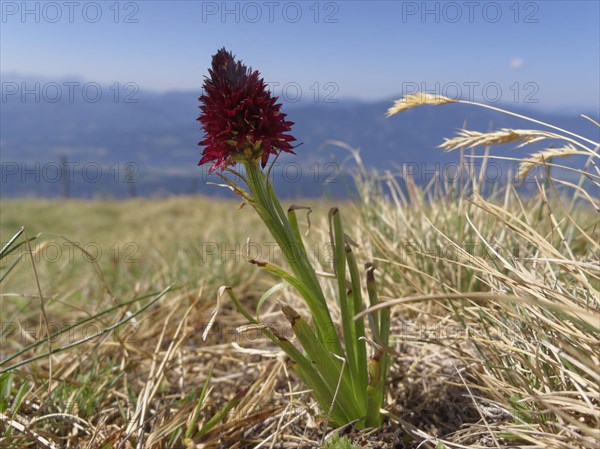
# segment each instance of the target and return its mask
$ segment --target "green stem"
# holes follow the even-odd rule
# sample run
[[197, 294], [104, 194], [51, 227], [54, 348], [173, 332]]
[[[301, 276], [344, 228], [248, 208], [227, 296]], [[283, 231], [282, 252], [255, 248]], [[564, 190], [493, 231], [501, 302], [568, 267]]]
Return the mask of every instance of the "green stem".
[[383, 403], [384, 381], [384, 374], [382, 369], [381, 358], [382, 354], [381, 352], [369, 360], [368, 365], [369, 376], [370, 380], [367, 389], [367, 410], [365, 424], [368, 427], [379, 427], [381, 424], [381, 416], [380, 409]]
[[267, 179], [257, 163], [245, 163], [246, 171], [248, 178], [248, 185], [255, 201], [254, 206], [265, 224], [275, 239], [283, 254], [286, 261], [290, 266], [296, 278], [305, 284], [310, 294], [302, 293], [313, 317], [319, 339], [323, 342], [330, 351], [339, 355], [343, 354], [342, 348], [336, 333], [327, 305], [326, 301], [315, 272], [301, 243], [297, 242], [295, 234], [282, 208]]
[[[371, 427], [379, 427], [381, 424], [381, 416], [380, 409], [383, 405], [385, 389], [385, 381], [389, 368], [389, 354], [382, 351], [389, 346], [390, 313], [388, 307], [372, 314], [373, 318], [371, 322], [371, 327], [374, 338], [378, 344], [382, 345], [382, 350], [378, 350], [374, 356], [368, 361], [369, 380], [369, 384], [367, 388], [367, 409], [366, 426]], [[375, 266], [371, 263], [366, 264], [367, 274], [367, 290], [371, 307], [378, 304], [377, 286], [374, 272]]]

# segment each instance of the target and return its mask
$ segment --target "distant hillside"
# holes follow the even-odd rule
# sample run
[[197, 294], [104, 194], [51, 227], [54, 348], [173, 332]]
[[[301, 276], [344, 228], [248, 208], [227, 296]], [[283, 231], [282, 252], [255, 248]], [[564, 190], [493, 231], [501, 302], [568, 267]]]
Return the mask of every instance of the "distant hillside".
[[[57, 196], [61, 186], [54, 173], [60, 157], [65, 156], [75, 171], [70, 189], [73, 196], [116, 196], [185, 193], [196, 191], [212, 193], [218, 188], [204, 185], [206, 180], [219, 181], [215, 176], [207, 177], [205, 168], [196, 167], [202, 149], [196, 145], [202, 138], [198, 116], [198, 92], [182, 92], [159, 94], [148, 91], [133, 92], [120, 86], [119, 91], [102, 86], [102, 97], [96, 102], [86, 101], [78, 91], [71, 102], [66, 87], [56, 103], [47, 101], [54, 93], [49, 90], [37, 98], [32, 94], [27, 96], [3, 94], [1, 109], [2, 195], [11, 196], [34, 195]], [[340, 99], [338, 103], [309, 103], [285, 105], [284, 110], [295, 124], [293, 133], [302, 145], [297, 148], [298, 157], [281, 157], [279, 188], [286, 194], [311, 196], [320, 194], [326, 187], [323, 181], [333, 179], [338, 172], [336, 167], [327, 164], [331, 159], [330, 150], [340, 162], [348, 156], [344, 151], [330, 147], [319, 149], [326, 140], [340, 140], [360, 149], [366, 166], [391, 169], [394, 164], [412, 164], [418, 173], [433, 170], [436, 165], [459, 161], [457, 153], [447, 154], [435, 147], [465, 124], [468, 128], [482, 131], [504, 127], [529, 128], [529, 123], [491, 111], [457, 105], [419, 107], [388, 119], [384, 114], [392, 101], [365, 103]], [[536, 118], [595, 139], [599, 138], [598, 128], [578, 116], [568, 115], [529, 113]], [[493, 153], [504, 157], [522, 155], [525, 151], [501, 148]], [[39, 183], [34, 175], [25, 171], [36, 168], [36, 163], [48, 172], [40, 175]], [[338, 181], [331, 192], [340, 194], [345, 190]], [[135, 180], [135, 187], [123, 182], [123, 177]], [[512, 111], [528, 113], [513, 105], [506, 105]], [[103, 170], [99, 179], [93, 181], [99, 166]], [[87, 175], [75, 172], [82, 168], [87, 168]], [[138, 101], [133, 103], [125, 102], [125, 98]], [[286, 162], [293, 165], [282, 168]]]

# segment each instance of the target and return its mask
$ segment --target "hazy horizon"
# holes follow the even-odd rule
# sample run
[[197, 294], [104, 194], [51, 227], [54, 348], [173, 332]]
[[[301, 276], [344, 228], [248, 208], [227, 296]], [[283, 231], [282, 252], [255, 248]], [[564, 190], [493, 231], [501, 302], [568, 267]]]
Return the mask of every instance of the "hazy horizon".
[[[202, 94], [202, 89], [186, 87], [179, 88], [175, 87], [162, 89], [130, 83], [109, 82], [104, 83], [91, 80], [81, 75], [73, 74], [60, 77], [50, 77], [32, 73], [0, 72], [0, 80], [2, 84], [1, 103], [6, 103], [10, 97], [34, 96], [36, 91], [43, 102], [43, 89], [48, 86], [42, 84], [36, 88], [35, 83], [58, 84], [62, 90], [60, 95], [64, 99], [68, 99], [69, 83], [82, 83], [74, 89], [77, 95], [76, 90], [87, 83], [98, 84], [107, 90], [116, 85], [125, 93], [125, 84], [135, 84], [136, 93], [135, 98], [143, 102], [143, 94], [158, 95], [173, 95], [190, 94], [192, 101], [196, 101], [198, 96]], [[298, 83], [292, 81], [283, 85], [287, 87], [287, 94], [282, 90], [281, 83], [270, 83], [266, 78], [265, 81], [279, 99], [287, 108], [317, 103], [325, 107], [329, 106], [356, 103], [369, 104], [387, 102], [391, 103], [404, 95], [401, 90], [377, 97], [370, 97], [365, 94], [355, 93], [344, 96], [339, 90], [339, 85], [329, 86], [328, 99], [321, 98], [315, 101], [318, 92], [310, 89], [306, 92], [299, 91]], [[524, 101], [516, 102], [510, 98], [500, 98], [496, 101], [488, 101], [480, 96], [476, 98], [470, 98], [467, 91], [459, 98], [455, 90], [449, 93], [450, 98], [459, 99], [474, 100], [506, 108], [537, 112], [554, 115], [573, 114], [600, 114], [600, 105], [556, 105], [549, 107], [534, 97], [528, 102]], [[413, 83], [405, 86], [408, 92], [412, 92], [421, 85]], [[16, 93], [9, 84], [17, 85]], [[21, 86], [24, 81], [26, 85]]]

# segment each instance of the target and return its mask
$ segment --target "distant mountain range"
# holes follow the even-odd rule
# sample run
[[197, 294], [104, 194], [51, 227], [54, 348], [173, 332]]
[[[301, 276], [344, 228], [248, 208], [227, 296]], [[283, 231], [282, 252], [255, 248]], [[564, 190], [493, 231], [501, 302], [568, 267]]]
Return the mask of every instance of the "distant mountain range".
[[[60, 160], [66, 157], [69, 195], [79, 197], [146, 195], [161, 195], [200, 192], [208, 194], [227, 193], [205, 181], [220, 182], [215, 175], [207, 176], [207, 167], [196, 167], [202, 150], [197, 144], [202, 138], [198, 116], [198, 92], [173, 92], [161, 94], [137, 89], [135, 85], [100, 86], [82, 81], [78, 86], [62, 81], [57, 82], [9, 79], [3, 75], [0, 118], [1, 196], [58, 196], [65, 185], [60, 182]], [[341, 99], [336, 103], [307, 103], [285, 104], [283, 109], [294, 123], [293, 134], [302, 145], [297, 148], [297, 156], [284, 155], [274, 170], [277, 187], [284, 195], [313, 196], [326, 192], [341, 196], [346, 189], [338, 164], [348, 157], [348, 153], [331, 145], [321, 148], [327, 140], [339, 140], [358, 149], [366, 166], [384, 170], [409, 163], [418, 178], [444, 164], [455, 164], [459, 159], [459, 153], [446, 153], [435, 147], [461, 127], [482, 131], [501, 128], [532, 128], [534, 124], [489, 110], [461, 105], [422, 106], [389, 118], [384, 115], [393, 100], [370, 103]], [[561, 127], [599, 141], [599, 128], [581, 117], [554, 112], [542, 113], [524, 110], [515, 105], [506, 105], [509, 109]], [[511, 145], [491, 150], [497, 156], [522, 156], [536, 148], [513, 150]], [[504, 171], [511, 162], [497, 162]], [[589, 114], [597, 119], [598, 111]]]

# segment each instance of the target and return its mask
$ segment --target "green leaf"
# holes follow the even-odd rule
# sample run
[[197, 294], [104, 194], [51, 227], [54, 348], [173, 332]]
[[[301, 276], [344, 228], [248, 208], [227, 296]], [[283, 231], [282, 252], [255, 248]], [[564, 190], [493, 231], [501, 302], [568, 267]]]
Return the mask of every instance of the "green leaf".
[[260, 322], [259, 311], [263, 303], [271, 296], [278, 291], [288, 287], [291, 284], [286, 281], [282, 281], [272, 287], [266, 292], [262, 295], [258, 302], [256, 309], [256, 320]]
[[198, 416], [206, 397], [208, 390], [208, 386], [212, 377], [214, 367], [214, 363], [210, 368], [205, 381], [197, 403], [192, 414], [191, 420], [188, 426], [185, 434], [185, 438], [188, 439], [192, 437], [195, 426], [198, 419]]
[[[12, 252], [11, 248], [13, 244], [21, 235], [24, 231], [24, 227], [21, 227], [21, 229], [15, 233], [11, 239], [4, 245], [0, 251], [0, 260]], [[16, 245], [18, 246], [13, 248], [14, 249], [16, 248], [20, 245]]]
[[347, 294], [346, 275], [346, 261], [344, 233], [340, 213], [338, 208], [334, 207], [329, 211], [330, 229], [330, 235], [331, 241], [334, 247], [334, 268], [338, 285], [339, 304], [341, 313], [342, 327], [344, 341], [346, 348], [346, 355], [352, 376], [352, 383], [357, 397], [364, 398], [365, 391], [361, 391], [359, 379], [360, 379], [358, 366], [356, 346], [357, 342], [354, 323], [352, 318], [354, 307], [351, 303], [352, 297]]
[[[350, 320], [354, 327], [353, 331], [355, 338], [353, 348], [357, 365], [358, 383], [359, 393], [363, 394], [359, 397], [366, 403], [366, 398], [365, 398], [368, 380], [367, 367], [367, 355], [366, 344], [364, 339], [365, 335], [364, 322], [363, 318], [356, 320]], [[349, 305], [353, 306], [352, 314], [356, 315], [363, 311], [363, 306], [359, 270], [352, 250], [350, 244], [346, 244], [346, 257], [351, 279], [351, 283], [352, 289], [350, 297]]]
[[205, 424], [202, 427], [194, 436], [194, 439], [200, 438], [205, 435], [213, 429], [219, 422], [223, 420], [232, 409], [239, 404], [245, 395], [248, 389], [243, 389], [218, 412]]

